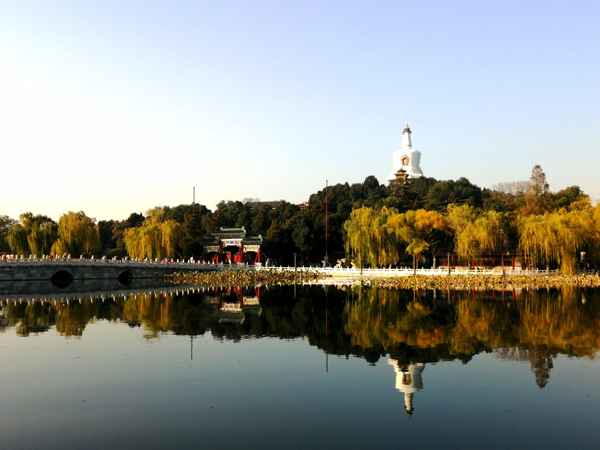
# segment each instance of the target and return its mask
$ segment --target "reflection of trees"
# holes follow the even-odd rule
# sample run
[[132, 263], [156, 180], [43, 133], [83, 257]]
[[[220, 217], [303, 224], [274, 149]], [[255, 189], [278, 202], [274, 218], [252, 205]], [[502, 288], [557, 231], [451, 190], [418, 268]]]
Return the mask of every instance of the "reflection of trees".
[[53, 303], [35, 301], [26, 303], [10, 303], [4, 307], [4, 312], [8, 325], [16, 327], [17, 335], [26, 336], [47, 331], [53, 326], [61, 334], [67, 337], [81, 336], [87, 324], [95, 321], [99, 315], [100, 303], [89, 301], [63, 303], [59, 302]]
[[548, 382], [550, 375], [550, 371], [553, 367], [553, 362], [552, 358], [556, 356], [556, 352], [552, 353], [546, 345], [541, 345], [536, 348], [526, 349], [518, 347], [514, 347], [495, 349], [494, 354], [502, 359], [525, 362], [530, 362], [532, 372], [534, 373], [537, 385], [541, 388], [545, 387]]
[[122, 320], [132, 325], [143, 324], [146, 338], [157, 338], [161, 332], [174, 332], [175, 334], [194, 335], [204, 334], [206, 330], [200, 324], [200, 311], [197, 303], [190, 302], [190, 296], [183, 296], [179, 300], [172, 294], [161, 295], [157, 294], [141, 294], [133, 295], [123, 302]]
[[74, 302], [67, 304], [59, 303], [56, 307], [56, 328], [58, 332], [68, 337], [81, 336], [87, 324], [95, 322], [99, 314], [99, 302], [85, 301], [80, 303]]
[[351, 337], [352, 344], [365, 348], [376, 347], [380, 346], [387, 351], [392, 347], [400, 343], [418, 347], [429, 347], [438, 345], [446, 342], [447, 330], [439, 313], [433, 314], [433, 310], [419, 301], [412, 301], [412, 292], [388, 290], [358, 290], [356, 301], [347, 303], [344, 310], [345, 316], [345, 330]]
[[543, 388], [548, 382], [550, 371], [553, 367], [553, 358], [562, 353], [572, 356], [593, 358], [600, 347], [600, 335], [598, 331], [599, 318], [596, 310], [588, 310], [585, 305], [581, 305], [582, 290], [566, 285], [559, 290], [536, 291], [527, 293], [523, 302], [519, 303], [518, 308], [520, 315], [520, 320], [516, 332], [519, 348], [500, 349], [496, 351], [497, 355], [504, 359], [524, 361], [529, 361], [539, 387]]
[[8, 326], [15, 326], [17, 334], [21, 336], [27, 336], [32, 333], [34, 334], [44, 332], [50, 329], [50, 327], [55, 325], [55, 311], [47, 304], [36, 302], [24, 303], [19, 304], [13, 303], [8, 304], [4, 309], [5, 321]]
[[467, 298], [458, 302], [455, 307], [455, 322], [448, 336], [451, 354], [463, 354], [472, 355], [491, 348], [495, 348], [509, 345], [514, 340], [510, 332], [514, 316], [511, 310], [490, 302], [478, 299]]
[[521, 345], [528, 347], [534, 347], [542, 343], [551, 349], [574, 356], [592, 356], [600, 347], [600, 336], [598, 332], [599, 317], [582, 305], [580, 301], [582, 297], [581, 290], [570, 286], [563, 286], [560, 290], [542, 291], [535, 293], [528, 293], [524, 302], [519, 305], [521, 324], [518, 335]]
[[[589, 301], [582, 303], [583, 290], [566, 286], [560, 289], [523, 291], [515, 297], [489, 292], [464, 291], [460, 292], [426, 292], [353, 288], [324, 290], [320, 287], [300, 287], [295, 296], [293, 286], [267, 290], [260, 295], [260, 314], [253, 308], [244, 309], [244, 321], [224, 321], [219, 311], [217, 296], [221, 295], [223, 301], [239, 302], [238, 291], [218, 290], [177, 295], [169, 294], [140, 294], [109, 301], [32, 302], [10, 303], [3, 308], [0, 326], [14, 327], [20, 336], [44, 332], [54, 327], [64, 336], [82, 336], [87, 324], [99, 320], [121, 321], [144, 328], [146, 338], [153, 339], [164, 333], [197, 336], [210, 331], [215, 338], [235, 341], [250, 337], [274, 337], [282, 339], [306, 338], [309, 343], [329, 353], [346, 356], [355, 355], [373, 363], [388, 354], [400, 364], [421, 363], [458, 359], [466, 362], [476, 353], [493, 351], [499, 358], [529, 362], [540, 388], [548, 382], [554, 359], [558, 354], [593, 357], [600, 347], [600, 306], [595, 300], [596, 290], [589, 290], [585, 296]], [[244, 295], [257, 299], [252, 287]]]
[[524, 291], [517, 301], [506, 302], [493, 300], [492, 296], [481, 292], [477, 295], [464, 291], [457, 295], [452, 303], [441, 302], [428, 299], [414, 300], [404, 291], [361, 291], [354, 302], [348, 302], [345, 308], [345, 330], [351, 337], [351, 342], [360, 346], [374, 348], [382, 347], [392, 355], [405, 354], [404, 361], [424, 361], [432, 356], [430, 351], [435, 348], [437, 356], [463, 359], [484, 351], [492, 351], [501, 358], [529, 362], [540, 388], [547, 384], [554, 357], [560, 353], [575, 356], [593, 357], [600, 347], [599, 321], [600, 315], [594, 303], [590, 306], [581, 303], [581, 289], [564, 285], [560, 290]]
[[360, 291], [357, 301], [348, 303], [345, 309], [347, 319], [344, 330], [351, 335], [352, 343], [365, 347], [381, 346], [388, 351], [401, 344], [419, 348], [427, 348], [445, 346], [450, 355], [473, 355], [487, 348], [500, 346], [510, 341], [510, 337], [502, 331], [509, 326], [510, 316], [498, 311], [497, 305], [470, 298], [459, 300], [454, 306], [424, 299], [413, 299], [413, 292], [384, 290]]

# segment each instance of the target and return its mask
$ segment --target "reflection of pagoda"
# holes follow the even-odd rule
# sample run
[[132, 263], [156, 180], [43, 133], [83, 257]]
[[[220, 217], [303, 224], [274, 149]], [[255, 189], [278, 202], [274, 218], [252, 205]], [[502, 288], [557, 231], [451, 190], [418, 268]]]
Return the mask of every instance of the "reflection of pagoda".
[[231, 264], [242, 263], [247, 263], [251, 264], [260, 263], [264, 258], [260, 250], [263, 240], [261, 236], [247, 236], [245, 228], [222, 228], [214, 231], [209, 235], [197, 241], [203, 246], [202, 261], [217, 263], [227, 263]]
[[424, 364], [422, 363], [412, 364], [400, 366], [397, 360], [389, 358], [388, 363], [393, 366], [396, 373], [396, 389], [404, 393], [405, 405], [405, 409], [409, 418], [412, 416], [414, 409], [412, 402], [414, 393], [422, 389], [423, 389], [422, 373], [424, 369]]
[[251, 314], [260, 315], [262, 311], [260, 304], [261, 287], [257, 286], [253, 288], [244, 288], [241, 286], [235, 286], [223, 288], [217, 287], [203, 295], [205, 304], [214, 306], [216, 310], [216, 315], [219, 319], [219, 322], [244, 322], [246, 314]]

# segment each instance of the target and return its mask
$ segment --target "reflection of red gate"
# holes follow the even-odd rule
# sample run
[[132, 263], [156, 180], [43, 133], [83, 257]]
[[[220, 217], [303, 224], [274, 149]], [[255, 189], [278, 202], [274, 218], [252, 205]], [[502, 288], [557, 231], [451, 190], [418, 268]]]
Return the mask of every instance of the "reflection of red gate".
[[[225, 295], [227, 296], [235, 295], [241, 307], [244, 303], [244, 286], [232, 286], [224, 288], [216, 287], [218, 301], [220, 306], [223, 304], [223, 291], [225, 291]], [[262, 286], [255, 286], [254, 289], [255, 296], [258, 301], [260, 301], [260, 298], [263, 288]]]

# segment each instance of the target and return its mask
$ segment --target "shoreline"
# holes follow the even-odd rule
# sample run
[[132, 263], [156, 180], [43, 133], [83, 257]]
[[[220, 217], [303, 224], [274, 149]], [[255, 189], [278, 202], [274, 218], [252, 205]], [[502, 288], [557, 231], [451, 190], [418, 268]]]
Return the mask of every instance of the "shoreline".
[[299, 270], [295, 271], [280, 270], [276, 269], [248, 270], [249, 271], [231, 270], [217, 271], [208, 273], [204, 272], [197, 272], [177, 273], [165, 276], [165, 280], [174, 284], [189, 284], [209, 286], [315, 284], [334, 285], [362, 286], [386, 289], [415, 289], [419, 290], [448, 289], [496, 289], [537, 287], [549, 288], [565, 286], [600, 288], [600, 278], [599, 274], [589, 275], [548, 275], [544, 274], [518, 275], [455, 274], [442, 276], [438, 275], [409, 275], [390, 277], [376, 277], [372, 275], [367, 277], [339, 278], [325, 276], [320, 270]]

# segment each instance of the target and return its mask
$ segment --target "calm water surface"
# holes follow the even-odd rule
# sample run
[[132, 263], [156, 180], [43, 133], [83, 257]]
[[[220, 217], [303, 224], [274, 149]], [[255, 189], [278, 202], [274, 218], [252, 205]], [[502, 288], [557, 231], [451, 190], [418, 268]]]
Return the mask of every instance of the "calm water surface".
[[488, 292], [381, 291], [332, 287], [240, 288], [175, 292], [173, 287], [92, 292], [92, 287], [50, 295], [34, 288], [28, 297], [19, 286], [11, 297], [11, 286], [0, 286], [0, 357], [0, 443], [2, 449], [29, 448], [274, 448], [389, 448], [407, 445], [422, 448], [529, 448], [533, 449], [598, 448], [600, 409], [600, 365], [598, 361], [600, 311], [598, 291], [576, 289]]

